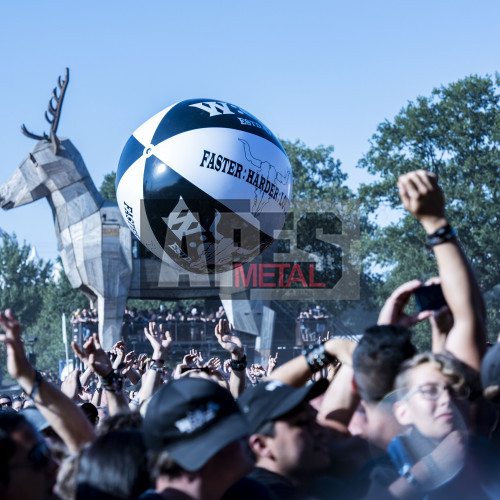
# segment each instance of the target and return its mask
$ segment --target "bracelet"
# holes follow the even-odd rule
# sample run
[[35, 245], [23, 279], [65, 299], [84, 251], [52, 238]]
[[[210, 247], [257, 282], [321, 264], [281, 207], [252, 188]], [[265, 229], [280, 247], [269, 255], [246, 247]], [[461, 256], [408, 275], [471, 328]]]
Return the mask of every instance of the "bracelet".
[[237, 360], [231, 359], [230, 364], [232, 370], [237, 371], [242, 371], [246, 368], [247, 364], [247, 360], [246, 355], [242, 355], [244, 356], [239, 360]]
[[451, 227], [449, 223], [431, 234], [427, 235], [428, 239], [426, 246], [426, 250], [430, 250], [435, 246], [449, 241], [454, 238], [457, 234], [457, 230]]
[[302, 355], [304, 355], [312, 373], [315, 373], [321, 370], [329, 364], [338, 361], [335, 357], [330, 355], [326, 350], [323, 343], [318, 345], [312, 345], [302, 351]]
[[160, 365], [163, 365], [165, 361], [162, 359], [151, 359], [152, 364], [153, 363], [156, 363]]
[[29, 395], [30, 398], [34, 400], [39, 391], [40, 385], [43, 379], [44, 380], [41, 374], [37, 369], [35, 372], [35, 378], [32, 390], [30, 394]]
[[121, 376], [115, 371], [111, 371], [108, 375], [104, 377], [100, 377], [101, 383], [103, 388], [108, 391], [115, 392], [120, 392], [122, 389], [123, 380]]
[[158, 372], [162, 371], [163, 367], [162, 364], [158, 363], [155, 361], [150, 364], [149, 369], [154, 371]]
[[409, 484], [410, 484], [415, 487], [419, 487], [417, 481], [410, 471], [410, 467], [409, 464], [405, 464], [405, 466], [401, 472], [401, 476], [405, 478]]

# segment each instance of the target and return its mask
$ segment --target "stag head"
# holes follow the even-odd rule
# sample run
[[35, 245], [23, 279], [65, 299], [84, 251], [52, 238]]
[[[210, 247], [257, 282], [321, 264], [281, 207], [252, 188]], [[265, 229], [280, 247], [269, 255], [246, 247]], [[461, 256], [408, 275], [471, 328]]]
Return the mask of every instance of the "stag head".
[[[53, 151], [55, 155], [58, 155], [60, 146], [60, 142], [56, 134], [57, 129], [59, 122], [62, 105], [64, 97], [69, 80], [69, 68], [65, 68], [65, 76], [63, 80], [59, 75], [58, 82], [58, 86], [53, 89], [52, 95], [49, 101], [48, 109], [45, 113], [45, 117], [47, 121], [51, 126], [50, 131], [50, 137], [44, 132], [42, 136], [31, 133], [24, 124], [21, 126], [22, 133], [28, 137], [38, 140], [48, 140], [52, 145]], [[59, 87], [59, 96], [58, 93], [58, 89]]]

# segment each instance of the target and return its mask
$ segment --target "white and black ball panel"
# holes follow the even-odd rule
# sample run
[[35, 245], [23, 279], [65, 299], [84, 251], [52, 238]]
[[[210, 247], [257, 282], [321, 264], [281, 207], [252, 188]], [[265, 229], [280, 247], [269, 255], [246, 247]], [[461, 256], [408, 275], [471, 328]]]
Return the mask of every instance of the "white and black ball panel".
[[159, 122], [150, 144], [156, 145], [180, 133], [200, 128], [208, 128], [213, 127], [235, 129], [248, 132], [253, 135], [260, 136], [273, 143], [284, 152], [282, 145], [267, 127], [251, 114], [239, 107], [229, 103], [212, 99], [188, 99], [175, 104], [158, 114], [154, 118], [166, 111], [165, 115]]
[[[196, 273], [220, 273], [229, 270], [238, 262], [245, 262], [258, 255], [273, 242], [273, 239], [245, 220], [220, 201], [215, 199], [159, 160], [154, 155], [146, 160], [144, 183], [144, 203], [145, 215], [152, 232], [155, 236], [161, 249], [175, 262], [183, 268]], [[241, 209], [249, 210], [249, 203], [246, 199], [246, 206]], [[239, 204], [245, 204], [244, 199]]]
[[131, 229], [147, 248], [165, 261], [171, 260], [185, 270], [198, 273], [220, 273], [231, 269], [235, 263], [251, 260], [271, 244], [283, 226], [292, 188], [291, 168], [284, 150], [272, 133], [253, 116], [237, 107], [224, 102], [205, 99], [193, 99], [173, 105], [157, 114], [136, 130], [127, 143], [123, 151], [117, 173], [117, 197], [120, 208]]
[[[225, 130], [222, 138], [218, 128], [192, 130], [177, 135], [153, 147], [153, 154], [193, 184], [201, 186], [208, 195], [217, 200], [225, 200], [227, 208], [237, 210], [239, 200], [254, 200], [247, 211], [239, 214], [270, 236], [274, 237], [274, 230], [283, 226], [291, 193], [290, 171], [286, 168], [289, 161], [284, 153], [267, 140], [247, 133], [231, 129]], [[210, 145], [217, 145], [209, 149], [204, 149]], [[260, 190], [260, 182], [265, 182]]]
[[135, 130], [133, 134], [137, 139], [140, 142], [146, 147], [157, 144], [154, 139], [155, 135], [156, 135], [161, 123], [163, 123], [166, 115], [177, 104], [173, 104], [156, 114], [148, 120]]

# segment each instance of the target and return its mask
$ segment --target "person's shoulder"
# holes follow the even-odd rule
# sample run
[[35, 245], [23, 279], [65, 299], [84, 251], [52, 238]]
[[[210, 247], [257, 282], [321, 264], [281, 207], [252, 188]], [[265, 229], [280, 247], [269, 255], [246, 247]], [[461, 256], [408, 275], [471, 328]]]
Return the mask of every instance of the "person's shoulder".
[[257, 499], [262, 500], [278, 500], [278, 498], [262, 483], [250, 477], [244, 477], [232, 485], [224, 494], [221, 500], [253, 500]]
[[163, 497], [155, 491], [153, 490], [148, 490], [134, 500], [164, 500], [164, 497]]
[[298, 500], [306, 497], [287, 479], [283, 476], [275, 473], [263, 468], [256, 467], [247, 477], [254, 480], [263, 485], [269, 490], [273, 498], [283, 500]]

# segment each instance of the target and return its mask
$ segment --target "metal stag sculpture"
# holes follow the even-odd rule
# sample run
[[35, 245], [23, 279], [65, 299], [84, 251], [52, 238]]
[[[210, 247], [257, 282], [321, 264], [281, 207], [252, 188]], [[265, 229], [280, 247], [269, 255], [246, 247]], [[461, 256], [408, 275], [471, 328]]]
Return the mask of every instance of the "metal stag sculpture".
[[80, 154], [69, 139], [58, 138], [56, 134], [64, 97], [69, 80], [69, 71], [66, 67], [65, 77], [58, 80], [58, 88], [54, 88], [45, 117], [51, 126], [49, 136], [45, 133], [41, 136], [31, 133], [23, 124], [22, 132], [29, 137], [39, 141], [4, 185], [0, 186], [0, 206], [7, 210], [30, 203], [44, 197], [48, 200], [53, 213], [58, 245], [64, 268], [72, 286], [81, 290], [92, 302], [93, 306], [97, 308], [99, 320], [99, 336], [107, 350], [120, 339], [124, 308], [127, 298], [131, 280], [132, 268], [131, 234], [120, 213], [117, 204], [105, 200], [96, 188]]

